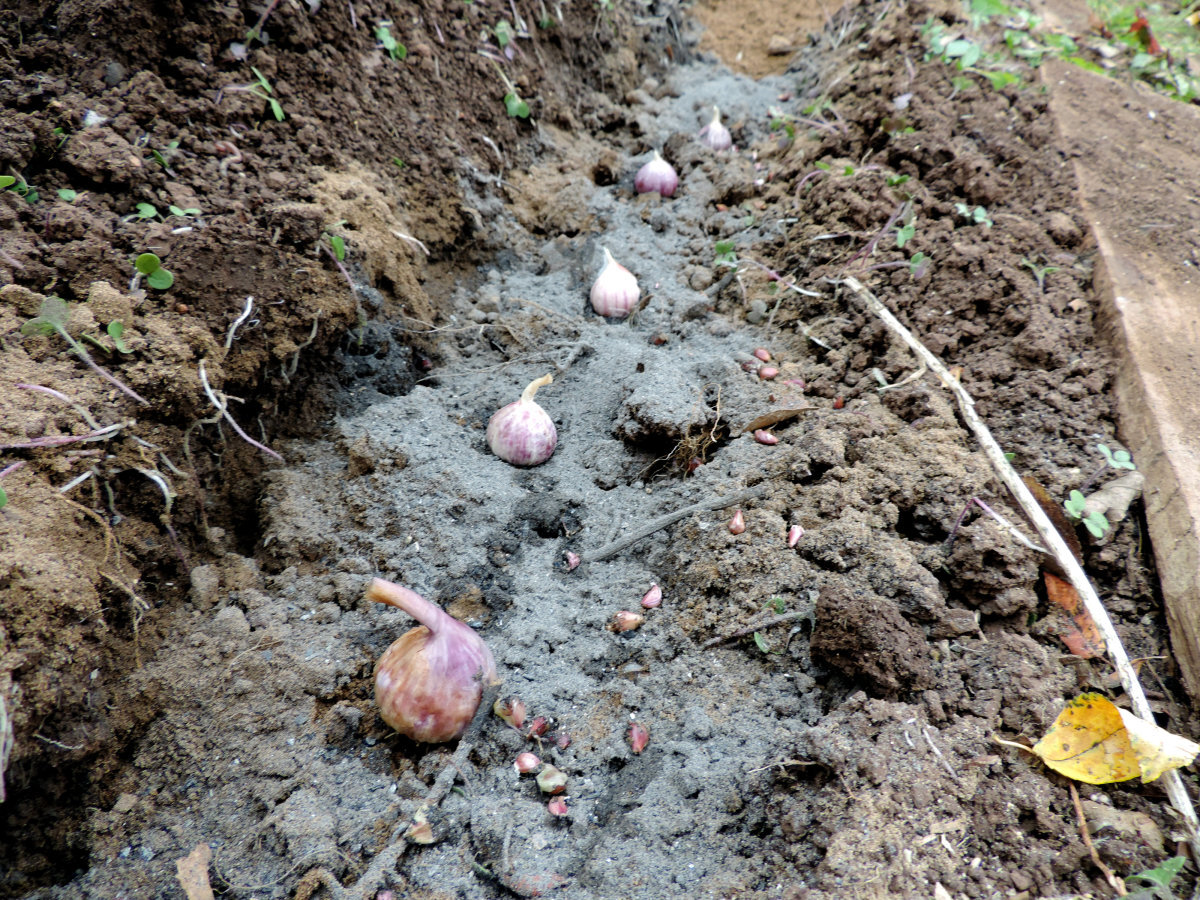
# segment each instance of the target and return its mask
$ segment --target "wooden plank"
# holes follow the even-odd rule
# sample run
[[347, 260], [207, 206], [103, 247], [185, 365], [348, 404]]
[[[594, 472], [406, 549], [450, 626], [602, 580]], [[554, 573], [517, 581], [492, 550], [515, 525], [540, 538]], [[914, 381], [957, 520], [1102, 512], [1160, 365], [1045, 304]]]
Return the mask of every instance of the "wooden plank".
[[1050, 109], [1077, 176], [1083, 209], [1099, 249], [1094, 285], [1100, 301], [1101, 332], [1111, 344], [1118, 363], [1114, 387], [1119, 409], [1121, 435], [1146, 479], [1145, 506], [1175, 654], [1182, 680], [1193, 699], [1200, 699], [1200, 196], [1200, 109], [1054, 60], [1041, 67], [1043, 82], [1050, 88]]

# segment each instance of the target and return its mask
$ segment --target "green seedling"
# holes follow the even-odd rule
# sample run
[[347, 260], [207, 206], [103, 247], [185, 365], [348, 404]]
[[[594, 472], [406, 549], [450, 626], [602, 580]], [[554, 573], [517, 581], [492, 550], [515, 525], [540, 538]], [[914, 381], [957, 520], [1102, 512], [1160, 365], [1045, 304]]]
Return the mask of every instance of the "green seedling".
[[0, 509], [6, 508], [8, 501], [7, 492], [0, 486]]
[[273, 114], [277, 121], [284, 121], [285, 115], [281, 105], [273, 96], [273, 90], [268, 79], [255, 67], [251, 66], [251, 70], [257, 81], [257, 86], [253, 85], [247, 88], [247, 92], [267, 102], [271, 109]]
[[128, 345], [123, 339], [124, 327], [122, 322], [118, 320], [114, 320], [109, 322], [106, 328], [106, 332], [112, 340], [116, 348], [120, 353], [127, 354], [132, 352]]
[[60, 149], [65, 144], [69, 137], [62, 125], [54, 128], [52, 132], [59, 140], [55, 150]]
[[180, 141], [176, 140], [169, 143], [167, 147], [164, 151], [151, 149], [151, 155], [160, 165], [163, 169], [169, 172], [171, 171], [169, 161], [178, 151]]
[[503, 98], [506, 111], [510, 118], [518, 118], [527, 119], [530, 115], [530, 109], [527, 103], [519, 95], [515, 86], [508, 78], [498, 64], [492, 63], [504, 84], [507, 92]]
[[159, 212], [155, 206], [147, 202], [136, 203], [134, 216], [138, 219], [145, 219], [160, 218]]
[[189, 218], [201, 216], [201, 210], [198, 208], [181, 208], [171, 204], [168, 208], [169, 215], [179, 218]]
[[0, 190], [6, 190], [10, 189], [16, 194], [26, 200], [26, 202], [32, 205], [38, 201], [39, 195], [38, 191], [32, 188], [23, 178], [8, 175], [0, 176]]
[[893, 176], [887, 176], [885, 180], [888, 187], [898, 187], [910, 180], [910, 175], [895, 175]]
[[714, 264], [717, 266], [723, 266], [731, 268], [737, 268], [738, 262], [734, 242], [730, 241], [720, 241], [715, 244], [715, 255]]
[[390, 20], [382, 20], [376, 24], [374, 32], [376, 38], [379, 42], [381, 48], [385, 50], [393, 61], [401, 61], [407, 58], [408, 52], [406, 47], [398, 42], [391, 32], [391, 28], [393, 24]]
[[0, 175], [0, 190], [6, 190], [16, 183], [17, 179], [13, 176], [5, 175]]
[[160, 258], [156, 254], [150, 253], [142, 253], [135, 259], [135, 268], [137, 272], [135, 279], [135, 287], [139, 277], [144, 277], [150, 287], [160, 290], [167, 290], [173, 285], [174, 275], [168, 270], [162, 267]]
[[1125, 879], [1127, 888], [1135, 887], [1129, 884], [1131, 879], [1140, 879], [1150, 883], [1151, 887], [1147, 889], [1140, 889], [1127, 895], [1130, 898], [1138, 898], [1138, 900], [1149, 900], [1154, 897], [1158, 900], [1174, 900], [1175, 896], [1170, 888], [1170, 884], [1181, 872], [1187, 861], [1186, 857], [1178, 856], [1165, 860], [1153, 869], [1137, 873]]
[[896, 247], [902, 249], [915, 235], [916, 228], [915, 218], [898, 228], [896, 234]]
[[39, 315], [23, 324], [20, 330], [23, 335], [41, 335], [50, 336], [56, 333], [64, 339], [76, 355], [97, 374], [129, 396], [145, 406], [150, 403], [123, 383], [93, 360], [85, 348], [71, 336], [67, 329], [69, 309], [65, 300], [56, 296], [49, 296], [44, 299], [39, 310]]
[[1045, 293], [1045, 279], [1047, 275], [1060, 270], [1060, 267], [1047, 265], [1039, 266], [1033, 261], [1024, 257], [1020, 261], [1021, 265], [1028, 267], [1031, 271], [1037, 282], [1041, 293]]
[[1097, 449], [1104, 457], [1107, 464], [1115, 469], [1136, 470], [1136, 466], [1131, 459], [1131, 454], [1125, 450], [1118, 450], [1114, 452], [1106, 445], [1102, 444], [1098, 444]]
[[1086, 499], [1080, 491], [1073, 489], [1064, 505], [1068, 517], [1074, 521], [1081, 522], [1094, 537], [1102, 538], [1111, 526], [1107, 519], [1102, 513], [1094, 512], [1086, 515]]
[[346, 253], [345, 240], [341, 236], [327, 233], [326, 234], [336, 259], [340, 262], [344, 262]]
[[398, 157], [393, 157], [391, 160], [392, 164], [396, 166], [401, 169], [407, 168], [407, 163], [402, 159]]
[[989, 215], [985, 207], [977, 206], [972, 209], [967, 203], [960, 202], [955, 204], [955, 212], [960, 216], [977, 225], [982, 225], [986, 228], [991, 228], [994, 224]]
[[910, 276], [915, 279], [921, 279], [928, 271], [931, 261], [930, 257], [923, 252], [918, 252], [913, 255], [909, 261], [909, 266]]
[[74, 203], [79, 195], [74, 189], [59, 189], [55, 192], [59, 198], [69, 203]]
[[513, 30], [511, 25], [507, 20], [503, 19], [491, 29], [492, 33], [495, 38], [500, 49], [504, 50], [509, 47], [513, 40]]

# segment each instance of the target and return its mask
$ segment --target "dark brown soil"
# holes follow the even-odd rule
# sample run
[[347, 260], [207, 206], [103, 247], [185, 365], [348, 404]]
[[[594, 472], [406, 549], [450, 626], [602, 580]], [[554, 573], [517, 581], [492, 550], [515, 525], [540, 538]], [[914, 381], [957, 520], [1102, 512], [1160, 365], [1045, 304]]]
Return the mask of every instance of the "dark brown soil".
[[[334, 535], [379, 514], [315, 500], [308, 530], [264, 538], [264, 522], [310, 489], [220, 420], [199, 373], [251, 439], [276, 451], [337, 440], [333, 419], [410, 391], [465, 344], [450, 294], [484, 264], [502, 266], [557, 237], [564, 257], [603, 230], [587, 202], [625, 177], [624, 159], [648, 150], [634, 106], [664, 84], [664, 68], [691, 59], [699, 35], [673, 4], [519, 5], [531, 25], [507, 74], [533, 111], [531, 121], [507, 117], [489, 28], [511, 16], [509, 4], [442, 2], [278, 3], [244, 61], [230, 55], [263, 10], [251, 4], [70, 1], [14, 4], [0, 13], [0, 172], [18, 173], [40, 198], [0, 191], [0, 466], [9, 503], [0, 513], [0, 696], [11, 718], [14, 751], [0, 762], [0, 897], [59, 896], [78, 878], [91, 896], [178, 896], [171, 868], [147, 868], [136, 886], [105, 870], [139, 829], [161, 828], [152, 807], [201, 803], [194, 780], [211, 748], [290, 717], [282, 699], [256, 710], [231, 697], [270, 677], [258, 656], [276, 645], [251, 610], [294, 578], [329, 578], [325, 607], [350, 609], [376, 558], [350, 556]], [[1037, 557], [973, 514], [948, 547], [952, 525], [973, 495], [1016, 516], [942, 390], [928, 376], [880, 393], [918, 368], [907, 349], [832, 280], [856, 273], [948, 364], [954, 366], [1014, 464], [1059, 499], [1088, 479], [1098, 462], [1095, 443], [1119, 444], [1109, 395], [1112, 361], [1093, 331], [1092, 244], [1042, 96], [1033, 88], [953, 87], [951, 69], [924, 57], [918, 26], [930, 14], [957, 21], [952, 9], [916, 3], [899, 12], [853, 9], [791, 63], [825, 117], [790, 140], [758, 123], [731, 122], [742, 153], [718, 163], [681, 133], [665, 149], [682, 174], [711, 180], [715, 197], [680, 269], [710, 299], [692, 317], [773, 347], [782, 370], [768, 404], [795, 393], [817, 408], [786, 426], [788, 438], [754, 476], [771, 482], [741, 537], [689, 518], [646, 554], [678, 601], [676, 645], [691, 647], [758, 621], [775, 604], [812, 613], [708, 653], [738, 679], [695, 686], [695, 701], [736, 721], [738, 703], [765, 703], [778, 719], [804, 725], [725, 809], [748, 862], [696, 888], [711, 897], [931, 896], [937, 883], [955, 897], [1111, 895], [1083, 845], [1065, 780], [990, 742], [992, 734], [1036, 740], [1078, 689], [1112, 689], [1104, 662], [1074, 659], [1039, 621], [1048, 614]], [[1133, 657], [1145, 657], [1164, 724], [1184, 734], [1197, 723], [1173, 675], [1143, 526], [1136, 512], [1102, 543], [1084, 539], [1084, 558]], [[1173, 854], [1172, 825], [1155, 785], [1082, 792], [1120, 822], [1097, 835], [1101, 859], [1124, 876]], [[362, 647], [335, 687], [288, 689], [316, 697], [314, 754], [385, 740], [369, 699], [369, 656]], [[707, 397], [697, 492], [722, 491], [760, 465], [730, 449], [744, 412]], [[21, 334], [49, 294], [71, 303], [68, 331], [147, 405], [99, 379], [55, 336]], [[264, 847], [253, 839], [238, 854], [272, 859], [283, 873], [263, 897], [318, 890], [299, 842]], [[371, 752], [370, 764], [406, 786], [429, 784], [443, 758], [404, 742]], [[654, 459], [697, 430], [687, 422], [677, 430], [615, 432], [664, 483], [680, 471]], [[361, 875], [396, 822], [379, 820], [372, 836], [339, 851], [343, 883]], [[358, 443], [336, 447], [353, 478], [407, 462]], [[134, 257], [152, 250], [176, 276], [169, 291], [131, 285]], [[508, 837], [466, 815], [475, 840], [458, 843], [466, 875], [473, 846], [509, 854]], [[711, 243], [732, 239], [743, 267], [721, 285]], [[917, 229], [903, 250], [883, 228], [908, 203]], [[269, 80], [286, 118], [248, 91], [251, 64]], [[373, 33], [384, 19], [409, 55], [390, 60]], [[619, 686], [585, 714], [590, 727], [621, 708]], [[491, 602], [475, 584], [457, 593], [464, 619]], [[781, 293], [754, 260], [822, 296]], [[536, 893], [480, 878], [471, 897]], [[237, 811], [261, 819], [300, 784]], [[179, 761], [162, 755], [164, 728], [179, 732]], [[119, 353], [104, 329], [121, 321], [130, 353]], [[799, 25], [782, 15], [772, 30], [800, 43]], [[991, 227], [964, 219], [960, 204], [987, 209]], [[779, 538], [794, 523], [806, 530], [796, 551]], [[720, 15], [705, 17], [711, 46], [721, 47]], [[330, 253], [329, 234], [345, 238], [344, 267]], [[596, 830], [630, 828], [614, 811]], [[507, 766], [503, 739], [484, 758]], [[160, 217], [137, 218], [138, 203], [153, 203]], [[228, 896], [257, 895], [226, 880]]]

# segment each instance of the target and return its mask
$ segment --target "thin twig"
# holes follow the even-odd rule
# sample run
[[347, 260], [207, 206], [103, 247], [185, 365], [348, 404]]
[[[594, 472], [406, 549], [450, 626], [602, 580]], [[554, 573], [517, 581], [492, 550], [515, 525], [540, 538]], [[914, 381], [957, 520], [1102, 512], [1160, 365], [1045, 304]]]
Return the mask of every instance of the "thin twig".
[[1068, 782], [1069, 790], [1078, 819], [1080, 835], [1091, 856], [1093, 863], [1100, 869], [1109, 885], [1114, 889], [1118, 896], [1125, 896], [1127, 892], [1123, 879], [1116, 877], [1112, 870], [1101, 860], [1092, 840], [1078, 792], [1073, 782]]
[[[1083, 569], [1050, 519], [1005, 457], [1003, 451], [974, 409], [974, 400], [936, 355], [923, 345], [877, 298], [852, 276], [847, 276], [843, 282], [857, 294], [867, 307], [891, 329], [938, 375], [944, 386], [954, 394], [965, 422], [975, 436], [1000, 479], [1008, 488], [1082, 599], [1086, 610], [1097, 626], [1136, 715], [1150, 723], [1155, 722], [1151, 708], [1118, 634], [1104, 606]], [[1163, 774], [1162, 779], [1172, 805], [1181, 817], [1194, 858], [1200, 860], [1200, 822], [1178, 771], [1173, 769]]]
[[990, 507], [978, 497], [970, 497], [955, 523], [945, 543], [947, 550], [952, 545], [962, 524], [972, 504], [978, 505], [985, 513], [991, 517], [1007, 532], [1026, 547], [1036, 552], [1045, 554], [1049, 552], [1046, 548], [1036, 544], [1027, 538], [1009, 521]]
[[589, 562], [598, 562], [610, 557], [654, 533], [694, 513], [718, 510], [760, 497], [770, 489], [769, 484], [763, 483], [756, 486], [722, 497], [715, 498], [690, 505], [660, 517], [629, 534], [602, 547], [593, 553], [583, 555], [582, 559]]
[[775, 625], [799, 619], [812, 618], [812, 609], [805, 609], [777, 615], [770, 618], [750, 625], [728, 634], [712, 638], [701, 645], [701, 649], [709, 649], [722, 643], [737, 639], [771, 627]]

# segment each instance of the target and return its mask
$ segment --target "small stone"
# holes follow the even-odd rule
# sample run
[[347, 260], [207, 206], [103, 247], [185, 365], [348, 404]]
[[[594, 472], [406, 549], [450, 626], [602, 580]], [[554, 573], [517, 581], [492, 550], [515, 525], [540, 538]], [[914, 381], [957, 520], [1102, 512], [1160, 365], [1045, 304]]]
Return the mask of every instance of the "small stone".
[[774, 35], [769, 40], [767, 46], [767, 54], [771, 56], [780, 56], [790, 54], [793, 50], [792, 42], [782, 35]]

